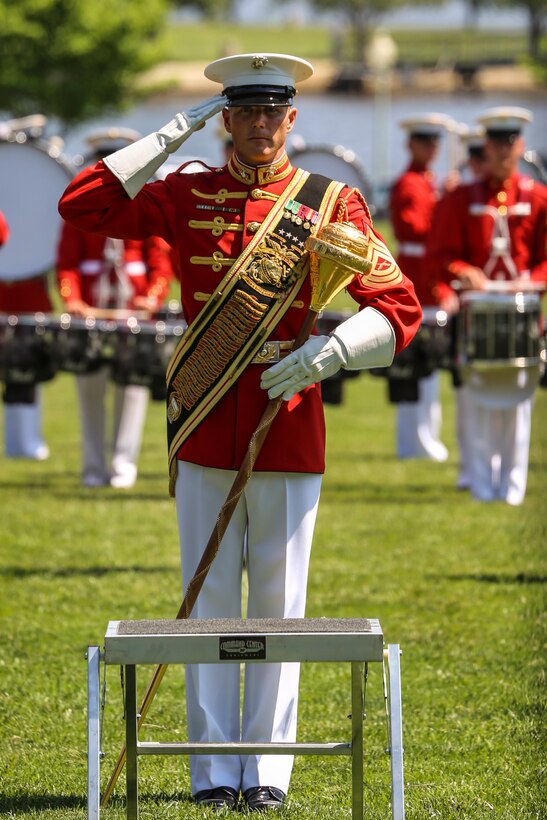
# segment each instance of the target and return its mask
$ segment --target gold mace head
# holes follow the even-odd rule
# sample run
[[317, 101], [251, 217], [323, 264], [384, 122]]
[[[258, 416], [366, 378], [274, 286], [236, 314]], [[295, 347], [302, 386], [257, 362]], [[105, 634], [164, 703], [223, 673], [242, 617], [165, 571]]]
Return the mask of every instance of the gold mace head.
[[315, 235], [310, 235], [305, 242], [305, 248], [309, 251], [312, 294], [310, 309], [317, 313], [323, 311], [327, 304], [358, 275], [369, 274], [373, 264], [367, 260], [369, 245], [364, 235], [351, 223], [328, 223]]

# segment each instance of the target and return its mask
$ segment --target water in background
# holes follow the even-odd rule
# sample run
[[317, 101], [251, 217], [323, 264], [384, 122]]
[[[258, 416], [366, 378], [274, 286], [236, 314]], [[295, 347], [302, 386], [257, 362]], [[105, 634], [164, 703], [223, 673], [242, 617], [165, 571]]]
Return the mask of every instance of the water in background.
[[[365, 96], [326, 95], [300, 96], [297, 101], [298, 114], [293, 135], [294, 145], [303, 141], [309, 145], [341, 145], [353, 151], [373, 183], [383, 182], [379, 175], [393, 179], [401, 172], [407, 161], [405, 146], [405, 134], [397, 124], [401, 119], [428, 111], [444, 112], [456, 121], [472, 125], [479, 114], [489, 107], [505, 105], [520, 105], [533, 111], [533, 122], [525, 129], [527, 146], [543, 154], [547, 153], [547, 104], [541, 96], [536, 94], [507, 95], [502, 93], [462, 94], [434, 94], [398, 97], [383, 106], [381, 118], [373, 98]], [[95, 120], [78, 127], [65, 136], [65, 151], [72, 156], [86, 151], [85, 135], [100, 127], [115, 124], [134, 128], [144, 135], [162, 126], [179, 111], [196, 104], [196, 99], [182, 96], [143, 103], [124, 114]], [[176, 157], [182, 160], [195, 156], [203, 158], [216, 165], [222, 161], [221, 144], [218, 133], [219, 122], [212, 120], [203, 129], [192, 136], [182, 147]], [[441, 175], [448, 170], [450, 159], [445, 140], [437, 162], [437, 170]], [[380, 152], [386, 169], [377, 167]]]

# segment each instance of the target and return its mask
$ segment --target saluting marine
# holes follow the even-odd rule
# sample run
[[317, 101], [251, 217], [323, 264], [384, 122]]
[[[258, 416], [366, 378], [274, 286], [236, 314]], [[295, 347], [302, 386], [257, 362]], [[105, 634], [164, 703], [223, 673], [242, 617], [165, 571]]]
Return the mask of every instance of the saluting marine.
[[[312, 65], [296, 56], [272, 54], [245, 54], [218, 60], [205, 67], [205, 74], [223, 92], [172, 119], [165, 127], [82, 172], [67, 189], [59, 205], [63, 218], [80, 228], [122, 238], [142, 239], [152, 233], [165, 238], [177, 255], [183, 311], [189, 326], [168, 369], [168, 428], [171, 489], [176, 499], [184, 587], [193, 576], [208, 538], [269, 398], [283, 396], [283, 401], [196, 602], [192, 618], [241, 617], [242, 564], [245, 548], [249, 585], [247, 617], [304, 617], [308, 567], [325, 457], [325, 426], [319, 382], [343, 367], [357, 369], [390, 364], [394, 352], [409, 343], [420, 321], [420, 310], [411, 284], [401, 273], [380, 236], [374, 231], [363, 195], [340, 183], [292, 167], [284, 147], [297, 115], [293, 102], [297, 83], [311, 77]], [[298, 664], [251, 664], [246, 668], [242, 717], [240, 713], [240, 674], [237, 665], [191, 665], [186, 676], [188, 731], [191, 740], [246, 741], [295, 740], [299, 673]], [[347, 288], [361, 309], [328, 336], [312, 336], [299, 350], [289, 353], [309, 308], [311, 289], [308, 260], [303, 248], [307, 237], [329, 222], [351, 222], [365, 235], [374, 251], [374, 267], [368, 279], [358, 278]], [[250, 811], [281, 808], [291, 777], [292, 755], [193, 755], [190, 762], [193, 795], [199, 804], [235, 808], [241, 794]], [[196, 173], [170, 173], [163, 181], [146, 182], [195, 130], [220, 111], [235, 148], [226, 165]]]

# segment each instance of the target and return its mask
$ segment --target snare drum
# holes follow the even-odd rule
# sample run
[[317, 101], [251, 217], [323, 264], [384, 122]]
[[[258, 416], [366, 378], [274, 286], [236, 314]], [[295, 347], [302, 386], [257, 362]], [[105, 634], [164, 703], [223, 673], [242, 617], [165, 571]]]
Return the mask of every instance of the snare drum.
[[488, 368], [508, 366], [518, 368], [539, 366], [541, 350], [541, 305], [538, 293], [530, 291], [516, 292], [478, 292], [471, 291], [462, 293], [460, 303], [460, 313], [458, 325], [457, 359], [461, 367]]
[[161, 320], [138, 320], [134, 316], [126, 320], [117, 322], [117, 341], [112, 366], [112, 379], [119, 385], [137, 385], [149, 387], [153, 401], [163, 401], [166, 396], [166, 388], [165, 377], [168, 364], [187, 326], [184, 321], [168, 322]]
[[31, 314], [3, 315], [0, 333], [0, 377], [6, 383], [21, 385], [30, 385], [51, 380], [57, 372], [54, 335], [50, 326], [49, 317], [42, 313]]
[[477, 402], [489, 407], [508, 408], [530, 397], [537, 387], [542, 371], [542, 319], [541, 304], [538, 292], [530, 290], [517, 292], [471, 291], [462, 293], [460, 301], [461, 305], [457, 326], [457, 352], [456, 359], [464, 382], [473, 393]]
[[55, 320], [55, 352], [60, 371], [83, 375], [95, 372], [103, 366], [111, 361], [114, 355], [116, 322], [106, 320], [98, 320], [93, 317], [78, 317], [65, 313]]

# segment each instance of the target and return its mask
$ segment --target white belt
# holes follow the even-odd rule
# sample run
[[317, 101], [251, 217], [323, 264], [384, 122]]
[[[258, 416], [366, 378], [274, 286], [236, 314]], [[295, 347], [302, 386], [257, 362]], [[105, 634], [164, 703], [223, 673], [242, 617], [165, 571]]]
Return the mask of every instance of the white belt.
[[425, 255], [425, 245], [420, 243], [405, 242], [401, 242], [399, 245], [399, 254], [403, 255], [416, 257], [420, 257]]
[[251, 364], [258, 364], [275, 363], [279, 361], [291, 352], [294, 344], [294, 340], [287, 341], [269, 341], [265, 342], [260, 350], [251, 361]]

